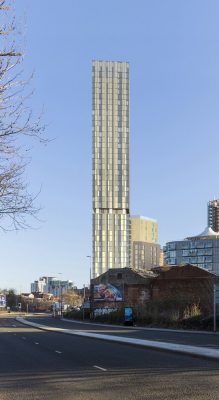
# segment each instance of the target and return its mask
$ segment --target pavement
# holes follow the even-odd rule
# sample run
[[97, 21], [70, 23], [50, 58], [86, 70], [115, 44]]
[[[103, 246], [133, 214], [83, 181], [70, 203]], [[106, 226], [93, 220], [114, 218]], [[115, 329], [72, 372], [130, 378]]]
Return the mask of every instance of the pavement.
[[[182, 353], [190, 355], [209, 358], [219, 360], [219, 349], [215, 348], [207, 347], [203, 347], [195, 345], [187, 345], [180, 343], [174, 343], [163, 341], [152, 340], [142, 339], [135, 337], [130, 337], [126, 336], [127, 332], [124, 328], [124, 335], [121, 336], [121, 329], [119, 332], [115, 330], [113, 333], [107, 334], [107, 332], [103, 333], [99, 333], [94, 331], [86, 330], [82, 329], [87, 325], [94, 325], [84, 322], [80, 322], [81, 328], [78, 329], [79, 321], [72, 321], [71, 320], [72, 324], [77, 324], [77, 329], [68, 328], [59, 326], [60, 327], [46, 325], [42, 323], [34, 322], [22, 317], [17, 317], [17, 320], [22, 323], [42, 330], [64, 334], [72, 335], [96, 339], [113, 342], [139, 346], [141, 347], [167, 351], [178, 353]], [[96, 326], [103, 327], [103, 324], [95, 324]], [[63, 319], [61, 321], [65, 322], [70, 321]], [[104, 324], [104, 329], [106, 326]], [[168, 330], [169, 332], [172, 330]], [[199, 334], [195, 332], [197, 335]]]

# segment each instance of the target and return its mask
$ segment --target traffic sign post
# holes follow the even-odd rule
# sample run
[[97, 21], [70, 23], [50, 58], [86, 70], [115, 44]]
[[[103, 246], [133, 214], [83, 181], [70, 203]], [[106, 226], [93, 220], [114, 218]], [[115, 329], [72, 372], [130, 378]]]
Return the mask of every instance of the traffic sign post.
[[219, 285], [214, 284], [214, 302], [213, 300], [214, 308], [214, 332], [216, 332], [217, 328], [216, 318], [217, 314], [217, 306], [219, 303]]

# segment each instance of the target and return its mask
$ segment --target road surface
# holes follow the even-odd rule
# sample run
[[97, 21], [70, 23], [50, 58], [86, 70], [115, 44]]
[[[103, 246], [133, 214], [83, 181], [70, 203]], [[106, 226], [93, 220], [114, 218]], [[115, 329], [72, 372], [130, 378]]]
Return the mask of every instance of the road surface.
[[[43, 331], [22, 324], [10, 317], [0, 317], [0, 400], [42, 400], [47, 399], [60, 400], [115, 400], [141, 400], [145, 399], [156, 400], [219, 400], [219, 362], [185, 355], [151, 350], [128, 345], [108, 342], [87, 338]], [[64, 324], [57, 320], [55, 324]]]

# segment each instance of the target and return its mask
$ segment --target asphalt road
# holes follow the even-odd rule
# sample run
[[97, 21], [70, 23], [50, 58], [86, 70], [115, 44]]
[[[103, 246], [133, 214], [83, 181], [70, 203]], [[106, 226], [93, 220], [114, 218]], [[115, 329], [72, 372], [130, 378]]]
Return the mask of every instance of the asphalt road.
[[187, 345], [198, 346], [219, 349], [219, 334], [209, 333], [198, 333], [194, 331], [190, 332], [186, 331], [182, 332], [170, 330], [147, 329], [134, 327], [123, 327], [107, 326], [89, 323], [72, 322], [70, 321], [67, 322], [59, 319], [55, 319], [48, 316], [43, 315], [41, 316], [33, 317], [29, 317], [28, 320], [39, 323], [45, 325], [80, 331], [105, 334], [108, 335], [125, 336], [131, 338], [144, 339], [146, 340], [161, 341], [173, 343], [177, 343]]
[[71, 336], [52, 332], [45, 332], [22, 324], [10, 317], [0, 317], [0, 400], [41, 400], [48, 399], [59, 400], [81, 399], [92, 400], [136, 399], [165, 400], [219, 400], [219, 362], [211, 360], [142, 348], [75, 336]]

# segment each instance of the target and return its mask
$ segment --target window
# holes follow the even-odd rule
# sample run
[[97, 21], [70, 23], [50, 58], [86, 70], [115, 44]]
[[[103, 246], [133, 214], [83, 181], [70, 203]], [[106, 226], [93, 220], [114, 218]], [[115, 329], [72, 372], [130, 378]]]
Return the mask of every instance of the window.
[[181, 243], [181, 249], [189, 249], [189, 242], [185, 242], [187, 241]]
[[190, 259], [189, 259], [191, 264], [197, 264], [198, 262], [198, 258], [196, 257], [190, 257]]
[[213, 251], [212, 252], [212, 248], [208, 248], [210, 249], [205, 249], [204, 254], [207, 255], [212, 255]]
[[176, 248], [176, 246], [175, 242], [171, 242], [173, 243], [168, 243], [168, 244], [167, 247], [168, 245], [168, 250], [175, 250]]
[[202, 258], [205, 258], [205, 262], [212, 262], [212, 257], [210, 256], [206, 256]]
[[[189, 255], [192, 256], [196, 256], [198, 251], [196, 249], [192, 249], [190, 250], [189, 251]], [[202, 251], [201, 249], [200, 251]], [[201, 253], [201, 255], [202, 255], [202, 254]]]
[[197, 248], [202, 249], [206, 246], [205, 245], [204, 240], [199, 240], [201, 241], [197, 241]]

